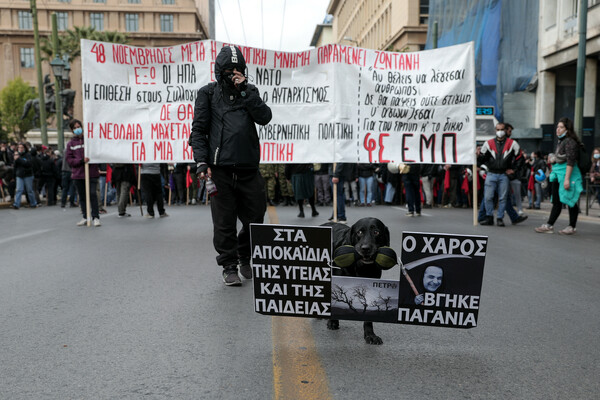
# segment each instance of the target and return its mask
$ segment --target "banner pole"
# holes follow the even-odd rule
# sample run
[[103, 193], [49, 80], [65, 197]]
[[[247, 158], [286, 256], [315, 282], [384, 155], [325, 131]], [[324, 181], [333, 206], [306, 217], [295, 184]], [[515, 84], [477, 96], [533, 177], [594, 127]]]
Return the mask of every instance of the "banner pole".
[[473, 194], [473, 225], [476, 226], [478, 225], [477, 214], [478, 216], [478, 196], [477, 185], [479, 177], [479, 175], [477, 171], [477, 162], [475, 161], [472, 167], [473, 175], [472, 173], [473, 180], [472, 178], [473, 190], [472, 188]]
[[[337, 222], [337, 186], [339, 182], [338, 180], [338, 183], [333, 184], [333, 222]], [[336, 165], [337, 163], [333, 163], [333, 172], [335, 175]]]
[[85, 192], [86, 212], [87, 226], [90, 227], [91, 225], [91, 212], [90, 189], [90, 185], [89, 164], [86, 162], [84, 162], [85, 182]]
[[138, 173], [137, 192], [138, 203], [139, 205], [142, 218], [144, 216], [142, 204], [140, 189], [141, 183], [141, 166], [142, 165], [138, 164]]
[[105, 210], [107, 206], [107, 199], [108, 187], [108, 183], [105, 178], [104, 193], [104, 206]]

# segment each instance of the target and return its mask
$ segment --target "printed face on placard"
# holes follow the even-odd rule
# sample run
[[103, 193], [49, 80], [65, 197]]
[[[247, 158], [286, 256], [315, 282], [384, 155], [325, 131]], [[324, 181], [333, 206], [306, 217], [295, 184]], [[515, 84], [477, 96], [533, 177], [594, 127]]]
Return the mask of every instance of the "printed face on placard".
[[428, 266], [424, 272], [423, 281], [423, 285], [425, 289], [430, 292], [434, 292], [441, 286], [443, 277], [443, 271], [441, 267], [433, 266]]

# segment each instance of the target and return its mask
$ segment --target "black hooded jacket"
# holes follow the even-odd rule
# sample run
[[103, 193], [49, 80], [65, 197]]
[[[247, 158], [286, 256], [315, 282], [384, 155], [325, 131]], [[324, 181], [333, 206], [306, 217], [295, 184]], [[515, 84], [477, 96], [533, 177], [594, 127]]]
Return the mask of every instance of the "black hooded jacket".
[[245, 90], [238, 90], [225, 81], [224, 70], [234, 68], [243, 73], [246, 69], [246, 64], [240, 49], [232, 46], [226, 46], [221, 49], [215, 63], [215, 74], [217, 82], [206, 85], [199, 90], [195, 104], [194, 117], [189, 143], [193, 149], [195, 162], [200, 163], [206, 163], [210, 166], [234, 167], [244, 169], [257, 169], [260, 159], [260, 144], [255, 124], [266, 125], [272, 118], [271, 110], [262, 100], [257, 89], [254, 85], [248, 84]]

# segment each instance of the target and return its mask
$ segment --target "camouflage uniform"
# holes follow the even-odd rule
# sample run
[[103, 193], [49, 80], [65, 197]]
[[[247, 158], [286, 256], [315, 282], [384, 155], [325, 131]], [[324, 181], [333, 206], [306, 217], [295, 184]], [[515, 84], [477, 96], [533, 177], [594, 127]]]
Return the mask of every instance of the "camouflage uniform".
[[284, 199], [293, 198], [294, 194], [291, 183], [286, 180], [285, 173], [285, 164], [277, 164], [275, 165], [278, 176], [280, 187], [281, 194]]
[[276, 169], [274, 164], [260, 164], [259, 167], [260, 173], [263, 178], [265, 182], [267, 196], [268, 198], [267, 200], [273, 201], [275, 197], [276, 178], [275, 175]]

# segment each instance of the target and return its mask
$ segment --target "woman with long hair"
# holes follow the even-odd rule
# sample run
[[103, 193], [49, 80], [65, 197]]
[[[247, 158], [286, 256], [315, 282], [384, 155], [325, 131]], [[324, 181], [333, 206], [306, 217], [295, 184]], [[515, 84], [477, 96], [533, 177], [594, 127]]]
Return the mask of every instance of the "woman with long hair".
[[583, 190], [582, 175], [577, 165], [581, 143], [574, 131], [573, 123], [570, 119], [563, 117], [558, 121], [556, 129], [556, 134], [558, 138], [558, 143], [554, 155], [549, 155], [548, 159], [550, 164], [552, 164], [552, 171], [549, 178], [549, 183], [551, 187], [551, 197], [552, 207], [548, 222], [534, 229], [539, 233], [554, 233], [553, 227], [561, 212], [563, 203], [568, 206], [569, 216], [569, 225], [558, 232], [565, 235], [573, 235], [576, 231], [576, 224], [579, 211], [578, 202], [580, 194]]
[[[592, 184], [600, 184], [600, 147], [596, 147], [593, 151], [591, 158], [591, 167], [589, 172], [590, 180]], [[596, 188], [596, 192], [595, 192], [598, 203], [600, 204], [600, 189]]]

